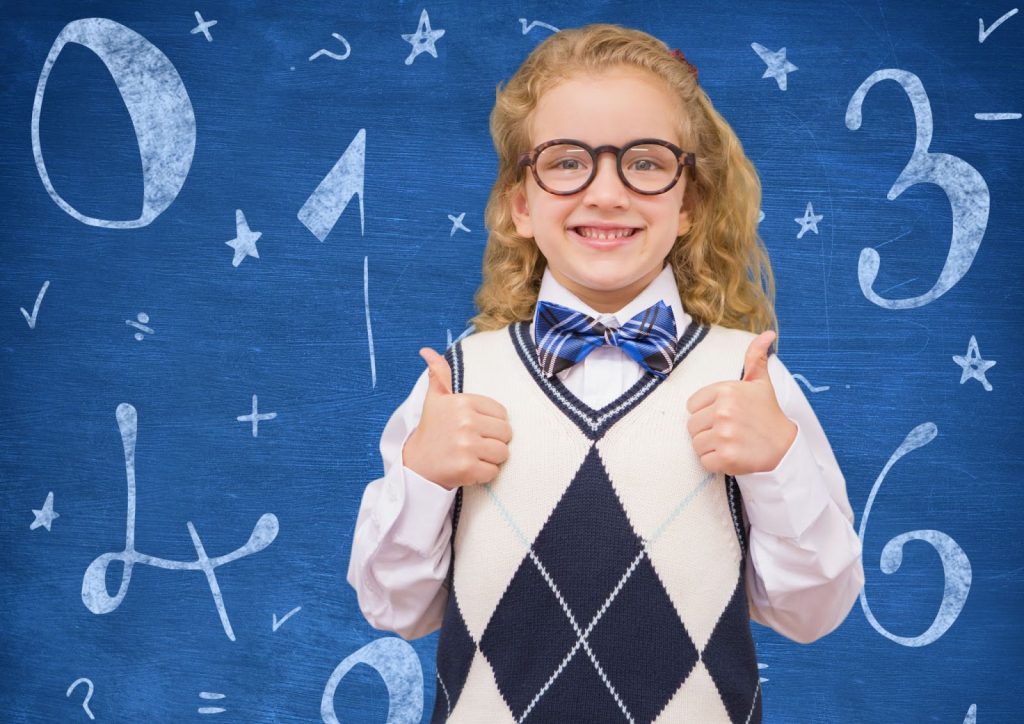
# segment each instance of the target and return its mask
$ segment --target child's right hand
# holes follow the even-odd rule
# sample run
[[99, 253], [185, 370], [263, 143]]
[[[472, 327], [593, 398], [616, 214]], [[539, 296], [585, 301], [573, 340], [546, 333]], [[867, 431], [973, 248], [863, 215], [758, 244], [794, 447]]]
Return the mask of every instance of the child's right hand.
[[468, 393], [452, 393], [451, 370], [445, 358], [430, 348], [424, 348], [418, 351], [428, 366], [429, 383], [419, 424], [403, 447], [403, 464], [426, 479], [450, 489], [458, 486], [490, 482], [498, 475], [498, 466], [508, 458], [508, 444], [512, 435], [506, 408], [491, 397]]

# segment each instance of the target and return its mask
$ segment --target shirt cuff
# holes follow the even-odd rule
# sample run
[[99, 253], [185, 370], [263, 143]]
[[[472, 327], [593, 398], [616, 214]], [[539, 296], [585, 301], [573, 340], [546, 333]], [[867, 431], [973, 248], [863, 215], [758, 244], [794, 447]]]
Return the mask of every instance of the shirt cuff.
[[828, 505], [830, 498], [824, 479], [823, 472], [815, 459], [798, 423], [793, 421], [797, 426], [797, 433], [789, 449], [774, 470], [735, 476], [743, 497], [744, 509], [752, 527], [779, 537], [797, 538], [807, 530]]
[[457, 492], [457, 487], [449, 490], [424, 478], [414, 471], [402, 465], [402, 472], [405, 497], [401, 512], [394, 524], [391, 534], [395, 542], [408, 547], [425, 557], [431, 555], [438, 544], [439, 536], [443, 532]]

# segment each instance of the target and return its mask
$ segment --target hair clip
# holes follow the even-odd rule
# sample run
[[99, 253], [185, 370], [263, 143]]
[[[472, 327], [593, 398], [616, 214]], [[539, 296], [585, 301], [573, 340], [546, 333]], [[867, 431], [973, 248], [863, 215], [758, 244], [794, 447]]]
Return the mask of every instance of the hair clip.
[[693, 75], [696, 81], [698, 78], [698, 68], [688, 61], [680, 49], [674, 49], [671, 53], [673, 57], [674, 57], [689, 68]]

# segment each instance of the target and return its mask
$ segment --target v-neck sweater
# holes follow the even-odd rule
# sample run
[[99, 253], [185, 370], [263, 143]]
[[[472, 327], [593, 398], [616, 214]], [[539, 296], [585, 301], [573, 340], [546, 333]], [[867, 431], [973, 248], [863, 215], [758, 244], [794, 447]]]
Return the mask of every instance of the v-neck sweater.
[[607, 405], [595, 410], [574, 396], [559, 379], [542, 375], [528, 322], [466, 337], [448, 351], [455, 391], [486, 395], [505, 405], [514, 431], [509, 458], [492, 483], [459, 488], [454, 509], [447, 603], [437, 651], [438, 684], [433, 721], [643, 721], [760, 722], [761, 696], [743, 572], [747, 553], [740, 490], [733, 478], [703, 469], [688, 439], [686, 400], [704, 385], [741, 377], [744, 355], [753, 333], [690, 322], [681, 335], [674, 369], [664, 380], [648, 373]]

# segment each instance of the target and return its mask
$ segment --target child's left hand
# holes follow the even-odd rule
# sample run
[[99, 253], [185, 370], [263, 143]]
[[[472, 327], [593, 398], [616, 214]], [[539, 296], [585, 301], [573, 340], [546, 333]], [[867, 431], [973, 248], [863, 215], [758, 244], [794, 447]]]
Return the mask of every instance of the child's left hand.
[[797, 434], [797, 426], [781, 411], [767, 369], [767, 352], [775, 337], [775, 332], [770, 330], [762, 333], [752, 341], [746, 353], [743, 380], [714, 383], [698, 390], [688, 400], [687, 409], [691, 414], [687, 426], [693, 445], [702, 465], [710, 472], [721, 472], [732, 476], [773, 470], [791, 446]]

